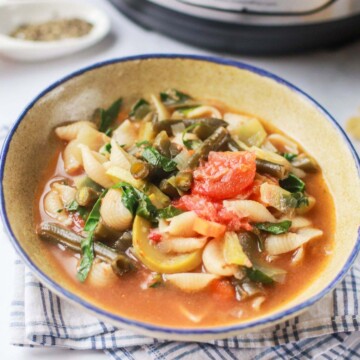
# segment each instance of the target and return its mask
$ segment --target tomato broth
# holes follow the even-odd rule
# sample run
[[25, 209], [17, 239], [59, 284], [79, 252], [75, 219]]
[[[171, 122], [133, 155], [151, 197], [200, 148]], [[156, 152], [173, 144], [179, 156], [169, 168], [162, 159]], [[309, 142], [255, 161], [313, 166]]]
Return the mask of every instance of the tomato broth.
[[[304, 179], [306, 183], [306, 191], [316, 199], [316, 205], [305, 216], [311, 220], [313, 226], [323, 231], [323, 236], [303, 245], [304, 258], [294, 265], [293, 260], [297, 250], [278, 256], [269, 257], [265, 252], [257, 254], [271, 264], [286, 271], [285, 282], [277, 282], [264, 286], [262, 295], [265, 299], [258, 308], [251, 297], [240, 301], [235, 297], [235, 292], [217, 291], [213, 284], [198, 292], [185, 292], [171, 284], [160, 284], [154, 288], [146, 285], [154, 272], [142, 265], [137, 272], [126, 274], [103, 286], [95, 286], [87, 281], [80, 283], [76, 276], [80, 255], [60, 245], [44, 241], [44, 249], [49, 260], [62, 275], [70, 287], [74, 287], [88, 301], [109, 312], [133, 319], [158, 325], [184, 328], [209, 327], [237, 323], [265, 315], [281, 307], [307, 288], [312, 281], [319, 277], [332, 252], [335, 223], [335, 216], [333, 200], [321, 172], [307, 173]], [[54, 182], [66, 180], [71, 186], [74, 182], [74, 177], [84, 172], [81, 170], [71, 175], [64, 170], [63, 155], [65, 144], [59, 142], [59, 147], [51, 163], [45, 171], [35, 199], [36, 213], [35, 223], [37, 227], [44, 222], [53, 220], [44, 209], [44, 198]], [[79, 233], [84, 223], [73, 217], [69, 228]], [[268, 133], [283, 133], [263, 123]], [[127, 112], [121, 112], [118, 119], [125, 120]], [[222, 114], [230, 110], [223, 105], [220, 110]], [[199, 266], [196, 271], [204, 271], [204, 267]]]

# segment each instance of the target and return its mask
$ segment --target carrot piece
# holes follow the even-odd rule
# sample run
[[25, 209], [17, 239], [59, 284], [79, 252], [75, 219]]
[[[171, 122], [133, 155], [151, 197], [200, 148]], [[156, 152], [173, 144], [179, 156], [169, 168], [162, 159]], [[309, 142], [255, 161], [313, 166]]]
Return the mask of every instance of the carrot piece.
[[218, 223], [202, 219], [203, 218], [197, 217], [194, 222], [193, 226], [193, 230], [199, 234], [206, 236], [211, 237], [217, 238], [223, 236], [226, 230], [226, 226]]
[[230, 284], [230, 282], [226, 280], [222, 280], [218, 279], [211, 282], [210, 287], [210, 289], [214, 296], [220, 300], [229, 300], [235, 298], [235, 291], [234, 287]]

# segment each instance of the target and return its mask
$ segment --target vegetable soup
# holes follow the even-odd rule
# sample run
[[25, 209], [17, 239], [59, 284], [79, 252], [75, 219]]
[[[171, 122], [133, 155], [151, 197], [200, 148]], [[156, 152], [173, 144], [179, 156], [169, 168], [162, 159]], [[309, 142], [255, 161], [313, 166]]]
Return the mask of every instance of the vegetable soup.
[[123, 108], [121, 98], [106, 109], [96, 109], [93, 119], [64, 124], [54, 130], [59, 140], [59, 149], [46, 172], [36, 198], [39, 210], [36, 221], [37, 231], [55, 267], [90, 301], [112, 312], [131, 318], [164, 326], [193, 327], [224, 325], [241, 322], [274, 311], [304, 289], [321, 271], [332, 252], [335, 219], [333, 202], [316, 161], [293, 140], [257, 117], [231, 109], [215, 100], [194, 99], [189, 95], [173, 88], [156, 95], [140, 99], [129, 109]]

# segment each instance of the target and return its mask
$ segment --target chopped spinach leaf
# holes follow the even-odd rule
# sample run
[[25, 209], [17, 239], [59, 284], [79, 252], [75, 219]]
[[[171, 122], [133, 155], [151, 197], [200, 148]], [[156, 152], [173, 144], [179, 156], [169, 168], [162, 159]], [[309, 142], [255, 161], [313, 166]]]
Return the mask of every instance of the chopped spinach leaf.
[[134, 119], [135, 120], [140, 120], [144, 118], [150, 111], [150, 107], [149, 103], [145, 100], [141, 98], [133, 105], [129, 114], [130, 118]]
[[99, 131], [106, 133], [108, 135], [111, 130], [110, 128], [112, 124], [117, 117], [122, 103], [122, 98], [121, 98], [117, 100], [107, 109], [100, 109], [100, 120]]
[[305, 183], [299, 178], [295, 175], [291, 173], [290, 173], [287, 178], [283, 179], [279, 181], [279, 185], [284, 189], [292, 193], [301, 192], [303, 192], [305, 189]]
[[255, 223], [254, 225], [257, 229], [274, 234], [279, 234], [286, 233], [289, 229], [291, 226], [292, 222], [288, 220], [287, 220], [277, 223], [265, 222], [259, 223]]
[[297, 157], [297, 155], [292, 153], [283, 153], [283, 157], [290, 162], [295, 158]]
[[81, 260], [80, 265], [77, 272], [77, 277], [79, 281], [84, 282], [86, 279], [91, 269], [94, 258], [95, 257], [94, 252], [94, 245], [93, 241], [94, 231], [90, 231], [87, 235], [87, 237], [82, 240], [81, 243], [81, 250], [82, 256]]
[[162, 169], [166, 172], [171, 172], [177, 169], [177, 163], [167, 157], [162, 155], [159, 151], [154, 148], [149, 146], [144, 149], [141, 156], [150, 164]]
[[185, 106], [177, 109], [177, 111], [186, 116], [187, 115], [193, 110], [199, 107], [199, 105], [195, 105], [197, 106]]
[[160, 92], [160, 98], [162, 102], [166, 105], [175, 105], [184, 103], [187, 101], [193, 99], [188, 95], [175, 89], [169, 89], [164, 92]]
[[271, 284], [275, 281], [274, 280], [263, 272], [253, 267], [254, 268], [246, 268], [246, 272], [248, 277], [251, 281], [258, 282], [265, 284]]
[[94, 249], [93, 238], [95, 230], [100, 220], [100, 212], [101, 200], [107, 192], [106, 189], [100, 196], [94, 205], [90, 213], [87, 218], [84, 228], [85, 231], [88, 231], [87, 237], [81, 241], [81, 251], [82, 255], [80, 265], [77, 274], [78, 279], [82, 282], [85, 281], [91, 268], [95, 256], [94, 253]]
[[154, 288], [158, 287], [163, 284], [163, 279], [161, 274], [154, 274], [152, 278], [148, 285], [149, 288]]
[[123, 205], [134, 215], [138, 215], [146, 219], [155, 224], [157, 221], [158, 212], [155, 206], [151, 202], [151, 201], [147, 195], [141, 191], [135, 188], [131, 185], [125, 182], [120, 182], [113, 186], [113, 188], [120, 188], [123, 192], [122, 199]]
[[111, 143], [107, 143], [106, 145], [105, 143], [105, 151], [108, 151], [106, 152], [111, 153], [111, 149], [112, 147]]
[[87, 217], [88, 219], [89, 213], [90, 212], [86, 207], [82, 206], [80, 206], [79, 204], [77, 211], [79, 215], [82, 219], [86, 221]]
[[159, 215], [157, 216], [162, 219], [166, 219], [171, 218], [180, 214], [184, 212], [183, 211], [171, 205], [170, 205], [166, 207], [166, 208], [158, 210]]
[[84, 227], [84, 230], [89, 232], [94, 231], [100, 219], [100, 215], [101, 199], [106, 195], [107, 191], [108, 190], [103, 191], [103, 192], [95, 203], [91, 211], [90, 212]]
[[74, 200], [66, 207], [67, 211], [74, 212], [78, 212], [81, 218], [85, 220], [86, 220], [89, 214], [89, 210], [86, 207], [82, 206], [79, 205], [76, 200]]
[[105, 135], [109, 136], [110, 137], [112, 133], [113, 129], [110, 128], [105, 131]]

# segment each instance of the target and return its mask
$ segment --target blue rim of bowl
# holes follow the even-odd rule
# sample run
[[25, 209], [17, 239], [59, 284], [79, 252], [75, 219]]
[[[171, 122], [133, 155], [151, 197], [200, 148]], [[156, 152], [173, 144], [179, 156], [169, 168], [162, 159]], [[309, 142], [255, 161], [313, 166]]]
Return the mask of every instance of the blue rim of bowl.
[[6, 157], [12, 138], [22, 120], [35, 103], [46, 94], [61, 84], [88, 71], [105, 66], [123, 62], [153, 59], [186, 59], [209, 62], [221, 65], [230, 66], [249, 71], [264, 77], [269, 78], [289, 88], [308, 100], [329, 120], [347, 144], [351, 152], [360, 177], [360, 159], [347, 135], [334, 118], [313, 98], [297, 87], [274, 74], [260, 68], [237, 61], [208, 56], [173, 54], [147, 54], [114, 59], [97, 63], [74, 72], [50, 85], [35, 98], [23, 111], [8, 134], [3, 145], [0, 157], [0, 179], [1, 183], [0, 192], [0, 211], [3, 223], [13, 246], [29, 269], [35, 273], [39, 279], [67, 299], [80, 305], [92, 312], [110, 320], [135, 328], [140, 328], [149, 331], [172, 335], [218, 335], [232, 333], [260, 326], [266, 326], [299, 312], [312, 305], [332, 290], [335, 286], [345, 275], [355, 260], [360, 248], [360, 226], [359, 228], [357, 241], [349, 257], [341, 270], [326, 288], [309, 299], [293, 307], [270, 316], [266, 316], [260, 319], [241, 324], [234, 325], [199, 328], [178, 328], [155, 325], [113, 314], [96, 306], [63, 288], [41, 271], [32, 261], [22, 248], [12, 231], [5, 209], [5, 201], [3, 191], [3, 181]]

